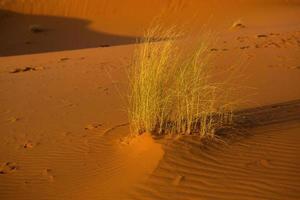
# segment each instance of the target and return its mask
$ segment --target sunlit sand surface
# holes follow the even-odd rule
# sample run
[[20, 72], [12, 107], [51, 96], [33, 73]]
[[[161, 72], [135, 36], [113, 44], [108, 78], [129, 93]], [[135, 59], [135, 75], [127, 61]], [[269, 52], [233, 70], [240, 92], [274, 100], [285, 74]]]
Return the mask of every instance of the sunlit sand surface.
[[129, 0], [125, 1], [85, 0], [53, 0], [10, 1], [0, 0], [0, 194], [0, 199], [10, 200], [39, 199], [95, 199], [108, 200], [123, 199], [174, 200], [195, 199], [300, 199], [300, 146], [300, 123], [297, 117], [284, 123], [277, 123], [244, 130], [238, 133], [232, 132], [236, 137], [223, 138], [223, 142], [214, 141], [202, 145], [197, 137], [160, 138], [156, 139], [147, 134], [133, 137], [130, 133], [124, 99], [128, 88], [127, 72], [135, 46], [136, 39], [142, 36], [144, 28], [148, 26], [154, 16], [165, 10], [169, 15], [167, 23], [183, 23], [193, 19], [191, 25], [195, 29], [205, 23], [213, 30], [218, 32], [219, 36], [217, 43], [210, 47], [212, 56], [218, 68], [225, 68], [241, 57], [245, 60], [245, 77], [240, 83], [249, 89], [241, 91], [240, 98], [245, 100], [240, 109], [285, 102], [300, 99], [300, 4], [296, 1], [214, 1], [208, 2], [174, 0], [170, 1], [147, 1]]

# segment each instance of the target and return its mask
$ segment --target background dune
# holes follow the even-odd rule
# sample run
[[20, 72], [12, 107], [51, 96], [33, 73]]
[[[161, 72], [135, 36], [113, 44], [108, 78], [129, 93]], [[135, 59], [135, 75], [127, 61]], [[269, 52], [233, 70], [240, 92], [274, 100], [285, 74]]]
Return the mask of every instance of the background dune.
[[[144, 30], [157, 15], [161, 15], [166, 24], [183, 24], [192, 29], [200, 28], [204, 24], [208, 24], [210, 28], [219, 32], [226, 30], [235, 22], [240, 20], [248, 25], [248, 27], [265, 28], [269, 30], [281, 27], [285, 30], [299, 25], [299, 15], [298, 8], [300, 4], [299, 1], [289, 1], [277, 0], [273, 1], [243, 0], [237, 1], [233, 0], [227, 1], [221, 0], [207, 1], [187, 0], [189, 1], [175, 0], [162, 1], [158, 0], [150, 1], [128, 0], [124, 1], [112, 0], [40, 0], [0, 0], [0, 23], [1, 27], [0, 38], [1, 46], [0, 55], [8, 55], [25, 54], [63, 50], [77, 49], [134, 43], [138, 37], [142, 35]], [[38, 24], [47, 31], [39, 34], [32, 34], [29, 30], [30, 25]]]

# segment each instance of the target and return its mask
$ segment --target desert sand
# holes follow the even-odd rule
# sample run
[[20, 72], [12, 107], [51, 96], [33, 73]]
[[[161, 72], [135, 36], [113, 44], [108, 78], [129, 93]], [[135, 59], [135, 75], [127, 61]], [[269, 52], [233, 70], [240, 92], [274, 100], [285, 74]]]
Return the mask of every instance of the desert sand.
[[[256, 0], [202, 1], [193, 0], [189, 1], [173, 0], [168, 1], [150, 0], [141, 1], [135, 0], [118, 1], [94, 0], [0, 0], [0, 199], [6, 200], [45, 199], [93, 199], [106, 200], [129, 199], [174, 200], [211, 199], [296, 199], [300, 199], [300, 112], [299, 108], [300, 88], [300, 3], [296, 1], [273, 0], [263, 1]], [[210, 48], [217, 67], [226, 68], [236, 60], [243, 58], [245, 76], [240, 81], [245, 88], [239, 95], [243, 101], [239, 109], [249, 108], [254, 115], [260, 116], [260, 106], [289, 102], [293, 102], [290, 108], [280, 107], [280, 113], [288, 113], [283, 120], [274, 112], [266, 116], [272, 122], [244, 129], [238, 132], [230, 132], [220, 141], [201, 142], [199, 138], [194, 136], [186, 136], [175, 138], [154, 138], [148, 134], [132, 137], [129, 129], [125, 101], [128, 86], [127, 72], [137, 40], [154, 17], [163, 12], [167, 13], [167, 23], [184, 23], [193, 18], [192, 25], [195, 29], [206, 23], [208, 27], [218, 33], [220, 39]]]

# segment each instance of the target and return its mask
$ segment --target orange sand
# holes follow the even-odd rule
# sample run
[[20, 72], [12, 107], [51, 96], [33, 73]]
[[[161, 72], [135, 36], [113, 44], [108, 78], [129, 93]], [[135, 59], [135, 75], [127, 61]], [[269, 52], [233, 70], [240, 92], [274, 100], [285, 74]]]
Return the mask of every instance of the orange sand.
[[[132, 138], [129, 131], [124, 98], [127, 88], [126, 73], [132, 54], [136, 38], [141, 36], [143, 28], [162, 10], [170, 14], [166, 22], [185, 22], [193, 18], [192, 26], [197, 27], [209, 20], [209, 27], [219, 33], [220, 39], [212, 48], [211, 53], [218, 67], [225, 68], [241, 57], [246, 59], [245, 77], [240, 83], [252, 89], [240, 95], [245, 102], [242, 107], [251, 107], [300, 99], [300, 9], [298, 1], [271, 0], [267, 1], [252, 0], [228, 1], [190, 1], [172, 0], [168, 1], [110, 0], [25, 0], [0, 1], [0, 199], [81, 199], [115, 200], [119, 199], [180, 200], [193, 199], [300, 199], [300, 145], [300, 122], [296, 121], [262, 127], [245, 131], [246, 136], [226, 140], [226, 144], [212, 143], [202, 146], [197, 138], [188, 137], [154, 140], [148, 134]], [[40, 33], [32, 33], [28, 28], [36, 23], [45, 30]], [[232, 27], [232, 23], [240, 21], [246, 27], [240, 26]]]

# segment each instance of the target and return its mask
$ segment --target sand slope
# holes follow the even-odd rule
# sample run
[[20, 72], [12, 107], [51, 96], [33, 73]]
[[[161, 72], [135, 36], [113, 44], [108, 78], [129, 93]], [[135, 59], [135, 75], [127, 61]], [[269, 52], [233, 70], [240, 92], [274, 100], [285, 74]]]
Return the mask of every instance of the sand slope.
[[[129, 140], [131, 144], [127, 144], [125, 137], [129, 134], [123, 103], [115, 89], [114, 84], [122, 86], [123, 82], [113, 82], [105, 73], [111, 73], [112, 78], [117, 78], [120, 74], [124, 74], [124, 69], [120, 70], [118, 66], [124, 62], [122, 57], [118, 60], [113, 61], [111, 51], [89, 50], [85, 52], [71, 52], [41, 55], [37, 57], [27, 56], [1, 59], [1, 65], [11, 66], [13, 68], [2, 68], [1, 77], [1, 122], [0, 195], [1, 199], [104, 199], [118, 199], [132, 187], [133, 183], [143, 180], [156, 166], [163, 153], [159, 144], [155, 144], [152, 138], [147, 136]], [[16, 72], [15, 67], [22, 66], [22, 62], [28, 64], [24, 66], [31, 66], [34, 70], [25, 71], [21, 70]], [[100, 54], [102, 60], [95, 63]], [[118, 49], [113, 51], [117, 55]]]
[[166, 152], [164, 157], [155, 171], [146, 182], [138, 187], [136, 193], [132, 194], [133, 199], [237, 199], [299, 199], [300, 195], [299, 160], [300, 149], [298, 144], [300, 127], [298, 122], [297, 124], [282, 125], [253, 130], [248, 138], [240, 138], [240, 140], [221, 145], [218, 143], [199, 147], [199, 141], [197, 137], [193, 138], [191, 137], [181, 138], [174, 142], [166, 143]]

